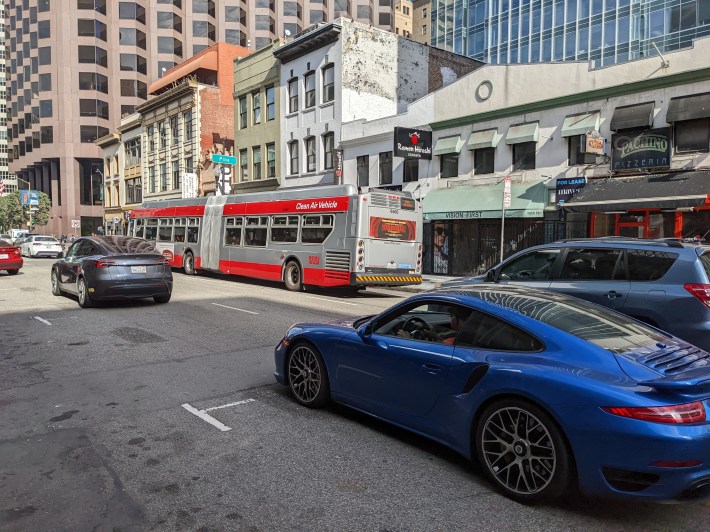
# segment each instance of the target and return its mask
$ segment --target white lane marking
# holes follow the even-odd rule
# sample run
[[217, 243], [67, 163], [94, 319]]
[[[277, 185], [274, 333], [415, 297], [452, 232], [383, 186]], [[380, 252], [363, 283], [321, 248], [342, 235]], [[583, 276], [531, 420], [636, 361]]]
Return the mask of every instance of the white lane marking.
[[0, 289], [0, 291], [4, 291], [15, 290], [18, 288], [2, 288], [4, 289]]
[[188, 403], [186, 403], [181, 405], [184, 409], [210, 424], [212, 425], [221, 431], [225, 432], [231, 430], [231, 428], [223, 424], [216, 419], [211, 416], [207, 414], [202, 410], [198, 410]]
[[334, 299], [330, 299], [313, 296], [308, 295], [304, 297], [306, 297], [311, 299], [315, 299], [323, 301], [328, 301], [328, 302], [341, 304], [354, 306], [358, 306], [358, 304], [356, 303], [352, 303]]
[[47, 325], [53, 325], [48, 321], [38, 316], [34, 316], [34, 320], [35, 319]]
[[60, 320], [71, 319], [75, 319], [78, 317], [76, 316], [72, 316], [70, 317], [65, 317], [53, 318], [54, 321]]
[[208, 408], [203, 410], [203, 412], [206, 412], [214, 410], [226, 408], [243, 404], [246, 404], [251, 402], [255, 402], [255, 400], [251, 398], [250, 398], [248, 399], [247, 399], [214, 407]]
[[238, 311], [255, 315], [257, 315], [260, 313], [247, 310], [229, 306], [216, 303], [210, 303], [213, 305], [229, 309]]

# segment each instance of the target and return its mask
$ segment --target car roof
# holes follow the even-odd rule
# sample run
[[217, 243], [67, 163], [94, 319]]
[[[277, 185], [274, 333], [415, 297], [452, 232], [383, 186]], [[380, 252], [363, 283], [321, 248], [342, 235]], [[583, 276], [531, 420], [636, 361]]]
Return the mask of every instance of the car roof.
[[582, 238], [573, 238], [560, 240], [547, 244], [535, 246], [535, 248], [566, 247], [577, 245], [582, 245], [590, 247], [610, 247], [627, 248], [650, 249], [657, 249], [662, 248], [668, 250], [697, 249], [698, 247], [710, 249], [706, 241], [699, 241], [692, 239], [668, 238], [648, 239], [608, 236], [606, 237]]

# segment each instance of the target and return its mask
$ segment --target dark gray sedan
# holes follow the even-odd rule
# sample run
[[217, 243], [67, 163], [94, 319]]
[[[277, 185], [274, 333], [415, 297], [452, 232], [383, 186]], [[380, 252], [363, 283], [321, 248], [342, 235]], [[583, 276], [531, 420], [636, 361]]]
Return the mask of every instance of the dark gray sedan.
[[78, 296], [79, 305], [83, 308], [90, 307], [96, 300], [106, 300], [132, 298], [153, 298], [156, 303], [167, 303], [171, 297], [173, 280], [171, 269], [167, 260], [155, 248], [153, 243], [140, 238], [113, 236], [101, 236], [99, 237], [83, 237], [73, 243], [63, 258], [53, 265], [51, 273], [52, 293], [57, 296], [67, 292]]

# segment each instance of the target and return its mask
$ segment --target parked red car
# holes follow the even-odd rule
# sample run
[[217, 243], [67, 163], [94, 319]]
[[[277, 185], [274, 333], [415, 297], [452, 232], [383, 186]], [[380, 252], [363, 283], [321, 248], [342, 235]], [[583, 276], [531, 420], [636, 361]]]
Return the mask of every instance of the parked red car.
[[20, 253], [20, 249], [6, 240], [0, 240], [0, 270], [6, 270], [11, 275], [15, 275], [23, 265], [23, 260]]

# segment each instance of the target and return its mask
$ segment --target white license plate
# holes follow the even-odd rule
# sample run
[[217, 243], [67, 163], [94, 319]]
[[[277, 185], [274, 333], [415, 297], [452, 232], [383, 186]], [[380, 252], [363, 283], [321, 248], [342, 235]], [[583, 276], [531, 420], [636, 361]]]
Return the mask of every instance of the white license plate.
[[9, 255], [7, 254], [0, 254], [0, 259], [9, 259]]
[[135, 274], [142, 273], [146, 273], [146, 266], [142, 265], [144, 266], [131, 266], [131, 273]]

